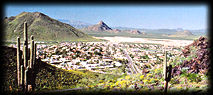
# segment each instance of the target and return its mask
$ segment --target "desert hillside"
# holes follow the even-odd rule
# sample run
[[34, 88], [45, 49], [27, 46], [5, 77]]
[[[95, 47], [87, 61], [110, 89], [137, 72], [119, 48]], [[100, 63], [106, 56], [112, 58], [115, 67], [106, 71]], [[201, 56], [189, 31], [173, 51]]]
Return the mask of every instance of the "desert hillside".
[[5, 31], [4, 30], [5, 36], [4, 40], [14, 40], [18, 36], [22, 37], [23, 33], [24, 22], [28, 22], [27, 23], [29, 34], [27, 35], [34, 35], [34, 36], [36, 40], [47, 41], [52, 40], [56, 41], [61, 40], [66, 41], [64, 40], [83, 39], [95, 39], [81, 31], [77, 29], [76, 29], [70, 25], [65, 23], [63, 23], [48, 16], [42, 13], [38, 12], [23, 12], [19, 14], [20, 15], [9, 17], [8, 19], [7, 17], [4, 19]]

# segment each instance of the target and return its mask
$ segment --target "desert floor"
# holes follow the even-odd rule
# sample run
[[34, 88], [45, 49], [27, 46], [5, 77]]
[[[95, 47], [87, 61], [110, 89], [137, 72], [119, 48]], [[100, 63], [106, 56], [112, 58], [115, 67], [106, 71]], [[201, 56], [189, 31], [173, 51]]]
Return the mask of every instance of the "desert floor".
[[96, 37], [94, 38], [107, 40], [114, 43], [125, 42], [140, 43], [146, 43], [161, 44], [167, 46], [185, 46], [190, 44], [194, 41], [192, 40], [180, 40], [164, 39], [159, 39], [143, 38], [139, 38], [123, 37]]

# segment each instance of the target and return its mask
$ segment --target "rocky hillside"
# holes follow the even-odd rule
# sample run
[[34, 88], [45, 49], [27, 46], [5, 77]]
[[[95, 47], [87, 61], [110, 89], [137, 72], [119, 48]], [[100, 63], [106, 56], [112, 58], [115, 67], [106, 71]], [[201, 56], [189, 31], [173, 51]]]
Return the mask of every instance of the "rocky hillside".
[[175, 61], [174, 62], [176, 66], [173, 69], [172, 74], [173, 72], [173, 76], [175, 76], [179, 75], [183, 73], [183, 69], [181, 68], [185, 68], [185, 69], [187, 73], [206, 74], [204, 75], [208, 74], [208, 72], [210, 68], [209, 66], [210, 62], [210, 45], [208, 39], [204, 37], [200, 37], [200, 38], [196, 40], [195, 39], [193, 43], [187, 46], [185, 46], [185, 47], [182, 51], [182, 56], [181, 54], [183, 60], [182, 60], [181, 64], [177, 64], [179, 63]]
[[[78, 83], [78, 81], [82, 78], [83, 74], [76, 71], [67, 71], [60, 69], [48, 64], [43, 62], [39, 59], [37, 59], [36, 62], [35, 71], [34, 69], [35, 76], [35, 80], [36, 90], [48, 90], [68, 88], [71, 88]], [[1, 92], [16, 92], [18, 88], [17, 87], [17, 72], [16, 61], [17, 63], [16, 52], [16, 48], [1, 46], [1, 60], [0, 58], [1, 64], [1, 71], [2, 69], [1, 76]]]
[[7, 18], [7, 16], [4, 20], [4, 22], [5, 32], [4, 30], [5, 36], [4, 40], [12, 40], [16, 39], [17, 36], [23, 37], [23, 32], [24, 22], [27, 22], [28, 28], [28, 35], [34, 35], [35, 39], [38, 40], [44, 41], [49, 40], [55, 40], [53, 41], [61, 40], [65, 40], [82, 39], [93, 39], [93, 38], [69, 25], [70, 24], [63, 23], [48, 16], [42, 13], [38, 12], [22, 12], [21, 14]]

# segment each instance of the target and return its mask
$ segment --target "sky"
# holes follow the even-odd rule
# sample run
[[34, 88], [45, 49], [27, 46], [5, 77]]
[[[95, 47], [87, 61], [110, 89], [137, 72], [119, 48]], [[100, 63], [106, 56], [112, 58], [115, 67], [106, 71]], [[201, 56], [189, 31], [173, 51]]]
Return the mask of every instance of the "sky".
[[60, 5], [61, 4], [49, 5], [45, 5], [15, 4], [7, 4], [4, 6], [5, 12], [4, 14], [6, 17], [15, 16], [23, 12], [40, 12], [45, 14], [52, 18], [57, 19], [62, 19], [76, 21], [81, 21], [87, 23], [95, 24], [102, 20], [103, 21], [110, 27], [114, 27], [118, 26], [123, 27], [142, 28], [151, 29], [175, 29], [179, 28], [188, 29], [207, 29], [208, 27], [208, 6], [204, 4], [196, 5], [185, 5], [187, 4], [181, 5], [144, 5], [140, 4], [134, 5], [128, 4], [130, 5], [121, 5], [123, 4], [117, 5], [74, 5], [70, 4], [64, 5], [66, 4]]

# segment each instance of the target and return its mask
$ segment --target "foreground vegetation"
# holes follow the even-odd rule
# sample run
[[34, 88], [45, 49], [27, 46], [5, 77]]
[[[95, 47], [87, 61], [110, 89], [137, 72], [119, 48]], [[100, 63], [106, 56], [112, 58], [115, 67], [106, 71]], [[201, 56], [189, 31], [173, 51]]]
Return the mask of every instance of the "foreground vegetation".
[[[79, 87], [83, 87], [89, 84], [90, 85], [94, 83], [98, 83], [96, 82], [100, 80], [96, 80], [97, 78], [104, 79], [103, 77], [109, 77], [105, 79], [107, 80], [110, 78], [115, 78], [118, 76], [112, 75], [104, 75], [97, 73], [92, 72], [85, 70], [80, 71], [70, 70], [64, 70], [53, 66], [43, 62], [39, 59], [36, 62], [35, 71], [34, 71], [36, 75], [35, 82], [36, 86], [35, 90], [38, 91], [47, 90], [75, 88]], [[16, 64], [16, 50], [15, 48], [5, 47], [1, 47], [1, 50], [4, 50], [2, 55], [1, 58], [1, 62], [3, 62], [2, 66], [1, 66], [3, 69], [3, 85], [1, 85], [2, 89], [0, 90], [3, 91], [16, 92], [18, 89], [17, 85]], [[86, 78], [86, 82], [85, 80]]]
[[[170, 82], [169, 83], [169, 90], [170, 92], [175, 91], [179, 91], [179, 90], [183, 91], [187, 91], [204, 92], [208, 90], [208, 84], [209, 84], [208, 80], [209, 74], [208, 70], [209, 68], [209, 64], [210, 46], [209, 46], [207, 38], [201, 37], [199, 39], [194, 41], [193, 43], [188, 46], [187, 46], [182, 50], [182, 54], [174, 58], [169, 58], [169, 64], [171, 64], [173, 68], [172, 71], [172, 78]], [[143, 90], [151, 91], [162, 90], [164, 86], [164, 79], [162, 74], [163, 70], [163, 65], [158, 63], [153, 63], [155, 64], [153, 68], [149, 68], [149, 72], [145, 74], [141, 74], [125, 75], [125, 74], [116, 80], [108, 80], [107, 82], [101, 81], [97, 84], [87, 86], [91, 89], [105, 89], [106, 91], [110, 90], [127, 91], [125, 90], [136, 91], [145, 91]], [[149, 67], [148, 65], [144, 67]]]

